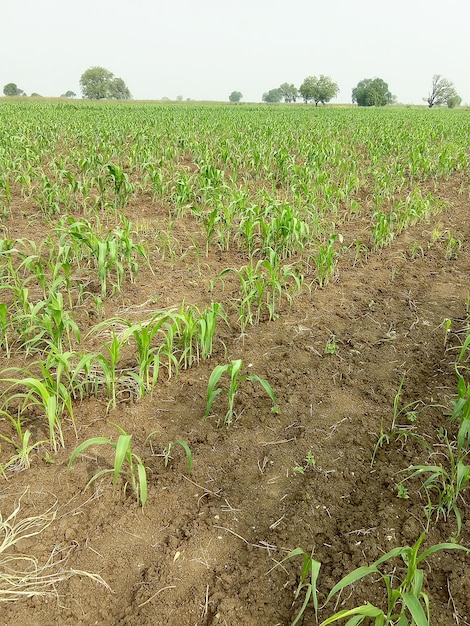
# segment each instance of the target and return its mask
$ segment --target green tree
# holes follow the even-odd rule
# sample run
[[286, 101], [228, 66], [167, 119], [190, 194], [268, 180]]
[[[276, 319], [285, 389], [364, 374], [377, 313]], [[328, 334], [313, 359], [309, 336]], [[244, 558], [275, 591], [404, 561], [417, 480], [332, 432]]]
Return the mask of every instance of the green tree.
[[109, 97], [113, 99], [131, 99], [132, 97], [130, 92], [128, 88], [122, 78], [114, 78], [111, 82], [109, 86]]
[[280, 85], [279, 89], [281, 90], [283, 99], [287, 103], [296, 102], [298, 95], [298, 89], [292, 84], [285, 82]]
[[306, 104], [313, 99], [316, 78], [314, 76], [310, 76], [305, 78], [302, 84], [299, 89], [299, 92], [303, 99]]
[[23, 94], [23, 90], [19, 89], [15, 83], [9, 83], [4, 86], [3, 91], [4, 95], [7, 96], [19, 96]]
[[233, 91], [229, 96], [229, 101], [233, 103], [238, 103], [243, 98], [243, 94], [239, 91]]
[[428, 103], [429, 108], [446, 104], [451, 108], [453, 108], [461, 103], [461, 99], [458, 95], [452, 82], [438, 74], [433, 76], [431, 90], [429, 96], [422, 99]]
[[104, 68], [96, 66], [90, 68], [83, 73], [80, 79], [80, 84], [84, 99], [103, 99], [107, 98], [114, 99], [129, 99], [132, 97], [129, 90], [121, 78], [116, 78], [112, 72]]
[[70, 90], [69, 90], [64, 93], [66, 94], [63, 94], [59, 97], [64, 98], [74, 98], [76, 97], [76, 93]]
[[384, 106], [393, 102], [394, 97], [389, 90], [388, 84], [380, 78], [376, 78], [372, 79], [364, 79], [352, 90], [352, 102], [356, 103], [360, 106]]
[[318, 77], [314, 76], [310, 76], [306, 78], [299, 89], [301, 95], [306, 103], [310, 101], [314, 101], [316, 106], [320, 103], [325, 104], [335, 97], [336, 97], [339, 91], [338, 85], [329, 77], [322, 74]]
[[456, 95], [450, 96], [447, 100], [447, 106], [450, 108], [455, 108], [461, 105], [462, 99], [459, 95], [455, 94]]
[[270, 103], [277, 103], [281, 102], [283, 95], [282, 90], [279, 88], [274, 88], [276, 89], [272, 89], [268, 92], [265, 92], [262, 97], [263, 102]]

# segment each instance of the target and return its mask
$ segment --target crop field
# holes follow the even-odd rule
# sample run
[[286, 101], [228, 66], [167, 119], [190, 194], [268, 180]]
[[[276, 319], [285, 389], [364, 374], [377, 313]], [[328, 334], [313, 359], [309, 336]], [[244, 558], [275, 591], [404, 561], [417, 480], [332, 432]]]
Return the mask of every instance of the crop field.
[[301, 105], [282, 106], [5, 101], [0, 102], [0, 593], [2, 624], [75, 625], [283, 626], [291, 624], [470, 625], [469, 565], [470, 531], [470, 115], [468, 110], [325, 108]]

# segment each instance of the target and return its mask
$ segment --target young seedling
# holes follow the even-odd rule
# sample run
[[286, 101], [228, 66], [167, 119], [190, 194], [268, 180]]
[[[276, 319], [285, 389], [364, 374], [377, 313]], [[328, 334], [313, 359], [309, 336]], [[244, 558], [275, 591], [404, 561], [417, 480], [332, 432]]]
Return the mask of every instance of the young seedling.
[[[347, 575], [337, 583], [329, 593], [325, 605], [338, 593], [370, 575], [378, 575], [384, 582], [387, 594], [387, 606], [385, 610], [368, 602], [352, 609], [339, 611], [321, 623], [320, 626], [326, 626], [340, 620], [348, 619], [349, 626], [358, 626], [369, 618], [374, 619], [375, 626], [430, 626], [430, 618], [429, 599], [423, 588], [424, 570], [417, 568], [423, 561], [436, 552], [443, 550], [462, 550], [468, 553], [470, 549], [455, 543], [443, 543], [432, 546], [426, 550], [420, 552], [420, 548], [425, 538], [424, 532], [413, 546], [398, 547], [390, 551], [369, 566], [362, 566]], [[379, 570], [379, 566], [392, 561], [397, 558], [401, 558], [405, 566], [401, 577], [398, 569], [394, 568], [390, 574], [385, 574]]]
[[217, 386], [221, 377], [226, 372], [230, 378], [230, 384], [228, 390], [228, 408], [224, 420], [225, 425], [230, 425], [234, 419], [234, 403], [237, 392], [241, 384], [247, 380], [259, 383], [269, 396], [273, 404], [272, 411], [278, 413], [278, 408], [276, 398], [272, 388], [268, 382], [256, 375], [240, 375], [242, 364], [242, 359], [232, 360], [230, 364], [216, 366], [211, 374], [208, 385], [205, 418], [209, 417], [213, 403], [216, 397], [222, 392], [222, 388]]
[[301, 609], [290, 626], [295, 626], [300, 620], [306, 609], [311, 597], [314, 608], [315, 614], [317, 618], [318, 610], [317, 582], [321, 566], [321, 563], [313, 559], [313, 550], [310, 555], [300, 548], [296, 548], [290, 552], [287, 556], [278, 563], [275, 567], [297, 556], [302, 556], [303, 562], [299, 583], [294, 596], [294, 603], [298, 598], [302, 590], [305, 589], [305, 597]]
[[[358, 626], [364, 622], [370, 624], [372, 619], [375, 626], [430, 626], [429, 598], [423, 590], [424, 570], [417, 567], [434, 553], [443, 550], [461, 550], [469, 554], [470, 549], [455, 543], [440, 543], [420, 552], [420, 548], [425, 538], [424, 532], [413, 546], [398, 547], [388, 552], [369, 566], [361, 566], [341, 579], [331, 590], [322, 609], [338, 594], [368, 576], [375, 575], [384, 582], [387, 600], [386, 609], [375, 606], [368, 602], [356, 607], [337, 612], [321, 622], [320, 626], [325, 626], [340, 621], [348, 626]], [[317, 582], [321, 564], [313, 559], [313, 552], [310, 556], [300, 547], [289, 553], [279, 564], [297, 556], [302, 556], [303, 564], [299, 583], [294, 600], [298, 598], [302, 589], [306, 589], [305, 599], [299, 612], [292, 623], [293, 626], [299, 623], [311, 597], [317, 621], [318, 615]], [[378, 567], [387, 563], [394, 566], [390, 574], [382, 572]], [[405, 567], [400, 569], [395, 564], [396, 558], [401, 558]]]
[[312, 452], [310, 451], [309, 451], [306, 456], [303, 465], [298, 465], [293, 468], [293, 472], [295, 473], [304, 475], [307, 470], [313, 468], [316, 464], [316, 460]]
[[192, 454], [189, 445], [183, 440], [174, 440], [176, 441], [169, 442], [164, 452], [164, 457], [165, 467], [167, 467], [169, 463], [171, 457], [171, 453], [175, 446], [178, 445], [182, 447], [185, 453], [187, 462], [187, 466], [188, 476], [190, 476], [192, 468]]
[[421, 465], [411, 466], [405, 470], [410, 475], [403, 480], [409, 480], [416, 477], [427, 476], [422, 486], [426, 493], [428, 503], [425, 508], [428, 526], [434, 513], [438, 519], [441, 514], [446, 521], [452, 511], [457, 519], [457, 537], [460, 533], [462, 525], [461, 513], [459, 506], [463, 491], [470, 486], [470, 466], [465, 464], [467, 450], [454, 452], [453, 447], [445, 434], [445, 440], [448, 452], [446, 456], [446, 464], [450, 468], [447, 469], [441, 465]]
[[[184, 451], [186, 456], [188, 476], [190, 476], [192, 469], [192, 465], [193, 459], [191, 450], [189, 446], [186, 441], [180, 439], [173, 441], [169, 442], [163, 451], [163, 454], [155, 456], [163, 456], [164, 460], [165, 467], [167, 467], [172, 457], [171, 454], [172, 450], [178, 445], [182, 447]], [[151, 439], [158, 431], [154, 431], [150, 433], [146, 439], [145, 444], [149, 443], [152, 454], [155, 454]]]
[[121, 427], [113, 423], [120, 433], [117, 443], [112, 441], [106, 437], [99, 437], [91, 438], [80, 444], [73, 452], [68, 464], [69, 470], [79, 455], [91, 446], [98, 445], [104, 445], [111, 446], [115, 451], [113, 468], [101, 470], [94, 475], [87, 484], [85, 489], [102, 476], [112, 472], [113, 476], [113, 485], [115, 486], [120, 476], [124, 478], [125, 482], [125, 487], [130, 483], [132, 490], [142, 507], [146, 504], [148, 491], [147, 488], [147, 478], [146, 469], [140, 457], [132, 451], [131, 445], [132, 435], [127, 434]]
[[[432, 449], [422, 437], [413, 432], [413, 425], [418, 416], [417, 408], [421, 401], [412, 401], [401, 408], [401, 397], [405, 378], [403, 377], [400, 383], [399, 388], [394, 398], [393, 411], [393, 415], [390, 429], [386, 431], [382, 422], [380, 433], [372, 455], [371, 466], [372, 467], [379, 449], [385, 445], [389, 445], [391, 440], [401, 441], [404, 446], [408, 438], [411, 438], [424, 446], [431, 451]], [[398, 423], [404, 416], [409, 423], [408, 425]]]

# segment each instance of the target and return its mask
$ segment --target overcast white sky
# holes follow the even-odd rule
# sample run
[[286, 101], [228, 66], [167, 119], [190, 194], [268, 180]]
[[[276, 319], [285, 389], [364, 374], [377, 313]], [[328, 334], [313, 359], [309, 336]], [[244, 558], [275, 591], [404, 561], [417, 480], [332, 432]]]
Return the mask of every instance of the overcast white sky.
[[283, 82], [293, 83], [298, 87], [307, 75], [327, 74], [341, 87], [337, 102], [351, 102], [351, 89], [363, 78], [381, 77], [401, 102], [419, 104], [428, 93], [433, 74], [441, 74], [453, 82], [464, 102], [470, 103], [470, 0], [395, 0], [386, 2], [377, 0], [164, 0], [0, 0], [0, 92], [6, 83], [14, 82], [29, 95], [33, 91], [45, 96], [57, 96], [70, 89], [80, 95], [79, 78], [90, 66], [102, 66], [124, 80], [135, 99], [186, 98], [201, 100], [227, 100], [232, 90], [242, 91], [245, 101], [260, 101], [263, 93]]

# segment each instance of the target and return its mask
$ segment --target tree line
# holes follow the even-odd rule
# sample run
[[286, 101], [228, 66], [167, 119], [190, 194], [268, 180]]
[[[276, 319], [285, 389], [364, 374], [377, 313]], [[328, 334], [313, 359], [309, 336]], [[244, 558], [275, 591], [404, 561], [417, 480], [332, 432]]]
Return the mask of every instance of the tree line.
[[[278, 87], [265, 92], [262, 97], [263, 102], [270, 103], [278, 103], [283, 100], [287, 103], [296, 102], [300, 97], [305, 103], [314, 102], [316, 106], [328, 103], [339, 94], [339, 85], [329, 77], [322, 74], [318, 77], [308, 75], [298, 89], [294, 84], [283, 83]], [[364, 107], [375, 106], [384, 106], [395, 102], [396, 98], [390, 91], [387, 83], [382, 78], [364, 78], [352, 89], [352, 102]], [[437, 73], [433, 78], [430, 92], [428, 96], [423, 98], [429, 107], [445, 105], [451, 108], [461, 105], [462, 98], [458, 95], [452, 82]]]
[[[339, 85], [328, 76], [322, 74], [318, 76], [307, 76], [298, 89], [294, 84], [285, 82], [278, 87], [263, 93], [262, 101], [266, 103], [278, 103], [283, 100], [287, 103], [295, 103], [300, 97], [305, 103], [314, 102], [316, 106], [328, 103], [339, 94]], [[79, 80], [83, 98], [96, 100], [105, 99], [131, 99], [132, 95], [123, 79], [117, 77], [110, 71], [102, 67], [94, 66], [86, 70]], [[367, 78], [360, 81], [352, 91], [352, 102], [364, 107], [377, 106], [383, 106], [395, 102], [396, 98], [390, 91], [387, 83], [381, 78]], [[452, 82], [437, 73], [432, 79], [430, 94], [422, 99], [431, 107], [446, 105], [450, 108], [460, 106], [462, 99], [458, 94]], [[14, 83], [7, 83], [3, 89], [4, 96], [21, 96], [27, 94]], [[237, 103], [244, 97], [240, 91], [233, 91], [229, 97], [230, 102]], [[72, 98], [76, 96], [75, 92], [69, 90], [60, 97]], [[30, 96], [40, 96], [36, 92]]]

